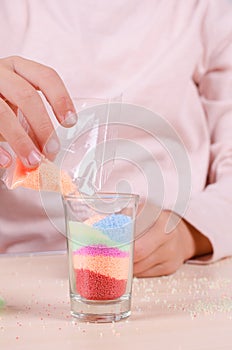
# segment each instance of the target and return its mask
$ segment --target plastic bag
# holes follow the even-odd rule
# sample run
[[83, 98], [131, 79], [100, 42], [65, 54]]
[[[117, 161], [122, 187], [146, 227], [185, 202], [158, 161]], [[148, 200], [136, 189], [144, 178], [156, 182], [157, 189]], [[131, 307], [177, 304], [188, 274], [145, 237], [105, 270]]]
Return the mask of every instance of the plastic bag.
[[61, 150], [55, 162], [59, 168], [67, 171], [71, 178], [78, 188], [79, 192], [90, 195], [100, 190], [110, 175], [113, 168], [115, 158], [117, 137], [117, 124], [120, 120], [121, 107], [121, 103], [110, 100], [105, 101], [97, 99], [83, 99], [78, 101], [77, 107], [78, 113], [78, 121], [76, 125], [70, 129], [58, 127], [57, 133], [61, 143]]
[[[70, 193], [79, 192], [90, 194], [99, 191], [109, 176], [111, 171], [115, 156], [117, 128], [117, 123], [119, 120], [121, 104], [117, 102], [93, 99], [74, 100], [78, 114], [78, 121], [76, 125], [71, 128], [65, 128], [57, 123], [55, 131], [59, 138], [61, 145], [61, 149], [54, 162], [51, 162], [44, 157], [39, 167], [35, 169], [27, 169], [17, 157], [13, 156], [13, 161], [11, 166], [5, 170], [1, 179], [10, 190], [20, 186], [40, 191], [49, 191], [60, 192], [65, 195]], [[28, 133], [28, 124], [22, 114], [19, 112], [19, 120]], [[46, 106], [50, 114], [51, 112], [48, 106]]]
[[55, 164], [44, 158], [40, 164], [40, 166], [34, 169], [30, 169], [26, 168], [18, 158], [16, 158], [10, 168], [7, 169], [2, 178], [6, 185], [10, 189], [14, 189], [18, 187], [22, 187], [39, 191], [41, 190], [45, 191], [60, 192], [65, 195], [77, 192], [76, 186], [73, 182], [69, 175], [64, 171], [60, 171]]

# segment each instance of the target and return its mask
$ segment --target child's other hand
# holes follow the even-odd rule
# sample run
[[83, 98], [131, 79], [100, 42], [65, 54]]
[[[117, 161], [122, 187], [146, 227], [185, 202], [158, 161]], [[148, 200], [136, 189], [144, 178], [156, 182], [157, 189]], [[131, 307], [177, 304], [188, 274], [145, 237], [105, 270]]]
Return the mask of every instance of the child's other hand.
[[[166, 225], [170, 215], [170, 211], [162, 211], [152, 227], [138, 238], [135, 242], [134, 267], [134, 275], [138, 277], [151, 277], [172, 274], [187, 260], [193, 257], [212, 253], [212, 247], [208, 239], [189, 224], [182, 219], [180, 219], [177, 225], [170, 233], [166, 233]], [[176, 214], [172, 213], [172, 215], [177, 216]]]

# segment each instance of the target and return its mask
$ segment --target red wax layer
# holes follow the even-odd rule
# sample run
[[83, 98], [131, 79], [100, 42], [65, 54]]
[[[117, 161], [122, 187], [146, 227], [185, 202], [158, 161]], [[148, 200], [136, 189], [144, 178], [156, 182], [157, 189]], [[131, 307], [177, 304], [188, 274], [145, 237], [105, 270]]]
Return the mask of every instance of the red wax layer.
[[124, 279], [120, 280], [110, 277], [85, 269], [75, 269], [76, 279], [76, 288], [78, 293], [83, 297], [90, 300], [112, 300], [116, 299], [120, 297], [125, 293], [127, 280]]

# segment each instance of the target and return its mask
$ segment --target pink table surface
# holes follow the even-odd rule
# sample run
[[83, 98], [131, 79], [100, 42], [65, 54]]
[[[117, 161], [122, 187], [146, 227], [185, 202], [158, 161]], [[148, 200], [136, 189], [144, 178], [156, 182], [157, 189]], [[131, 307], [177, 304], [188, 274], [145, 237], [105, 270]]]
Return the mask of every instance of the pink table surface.
[[67, 258], [65, 254], [45, 255], [11, 256], [0, 255], [0, 294], [6, 301], [5, 307], [0, 310], [0, 349], [9, 350], [20, 349], [66, 349], [111, 349], [152, 349], [171, 350], [232, 349], [232, 259], [227, 259], [208, 266], [185, 265], [175, 274], [167, 277], [144, 279], [134, 279], [133, 290], [132, 316], [128, 319], [117, 323], [107, 324], [97, 324], [81, 323], [71, 319], [69, 311], [68, 279]]

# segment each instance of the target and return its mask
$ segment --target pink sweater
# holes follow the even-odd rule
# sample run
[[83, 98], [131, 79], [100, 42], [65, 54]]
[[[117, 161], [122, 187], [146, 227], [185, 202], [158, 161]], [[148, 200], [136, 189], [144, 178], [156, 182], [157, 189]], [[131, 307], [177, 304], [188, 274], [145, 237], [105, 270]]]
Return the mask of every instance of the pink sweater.
[[[210, 262], [232, 254], [232, 227], [231, 223], [232, 203], [232, 30], [232, 8], [230, 0], [135, 0], [101, 1], [81, 0], [74, 1], [38, 0], [2, 0], [0, 15], [0, 56], [18, 55], [35, 60], [53, 67], [63, 79], [72, 96], [85, 97], [103, 97], [116, 96], [123, 91], [123, 102], [140, 105], [158, 114], [173, 127], [185, 145], [191, 169], [191, 193], [183, 216], [199, 230], [211, 240], [214, 251], [213, 255], [204, 260]], [[65, 239], [57, 230], [63, 225], [63, 213], [61, 204], [55, 194], [46, 193], [46, 214], [39, 193], [20, 188], [9, 192], [2, 183], [0, 189], [0, 252], [7, 252], [57, 250], [65, 248]], [[106, 188], [113, 190], [117, 181], [124, 178], [129, 182], [132, 190], [143, 197], [147, 194], [150, 201], [158, 202], [160, 185], [158, 173], [150, 172], [148, 155], [141, 152], [135, 152], [133, 161], [142, 168], [144, 174], [131, 164], [122, 160], [117, 161]], [[178, 190], [178, 182], [175, 168], [167, 155], [167, 151], [147, 133], [131, 128], [119, 131], [124, 139], [130, 138], [141, 150], [144, 146], [161, 167], [165, 194], [161, 204], [167, 208], [173, 208]], [[180, 178], [184, 181], [184, 175], [188, 170], [183, 163], [183, 169], [179, 168]], [[189, 188], [185, 189], [183, 182], [179, 190], [188, 195]], [[152, 117], [147, 126], [154, 130]], [[148, 181], [153, 186], [149, 190]]]

